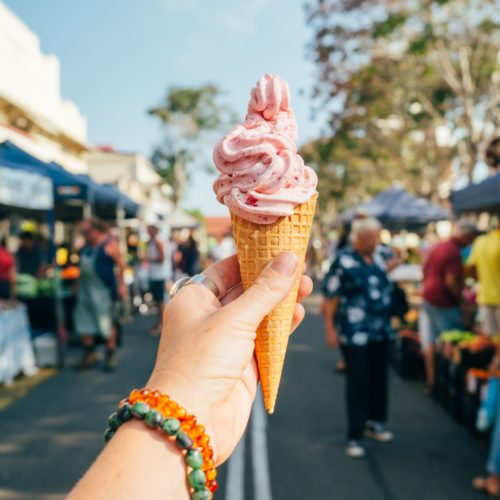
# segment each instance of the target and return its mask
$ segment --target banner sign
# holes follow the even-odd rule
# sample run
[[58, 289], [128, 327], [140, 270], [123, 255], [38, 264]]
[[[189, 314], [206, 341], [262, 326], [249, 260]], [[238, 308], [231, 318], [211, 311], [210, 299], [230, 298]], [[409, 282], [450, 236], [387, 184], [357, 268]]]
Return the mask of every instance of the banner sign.
[[54, 207], [52, 181], [48, 177], [32, 172], [4, 167], [0, 165], [0, 204], [27, 209], [42, 210], [50, 210]]

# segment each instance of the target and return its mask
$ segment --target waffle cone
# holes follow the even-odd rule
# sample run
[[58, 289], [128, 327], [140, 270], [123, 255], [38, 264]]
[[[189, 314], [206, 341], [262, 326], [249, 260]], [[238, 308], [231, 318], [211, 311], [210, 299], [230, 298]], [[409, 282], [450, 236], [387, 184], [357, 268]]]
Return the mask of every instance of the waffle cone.
[[[296, 207], [293, 215], [281, 218], [273, 224], [261, 225], [250, 222], [235, 214], [231, 214], [232, 228], [237, 250], [243, 286], [245, 290], [252, 284], [265, 266], [278, 254], [285, 251], [290, 251], [298, 255], [301, 262], [304, 262], [314, 215], [317, 196], [316, 193], [309, 201]], [[300, 274], [289, 295], [267, 316], [263, 320], [259, 326], [256, 333], [255, 351], [264, 398], [265, 407], [268, 413], [273, 413], [281, 377], [297, 296], [300, 278]]]

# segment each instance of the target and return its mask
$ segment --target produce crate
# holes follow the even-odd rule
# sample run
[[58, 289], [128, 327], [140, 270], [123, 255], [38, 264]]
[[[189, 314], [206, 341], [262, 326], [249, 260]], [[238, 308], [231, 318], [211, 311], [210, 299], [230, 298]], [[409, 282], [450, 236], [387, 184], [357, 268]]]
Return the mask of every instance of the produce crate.
[[394, 368], [401, 377], [405, 379], [423, 379], [425, 376], [424, 366], [418, 333], [411, 331], [399, 331], [392, 348], [391, 358]]

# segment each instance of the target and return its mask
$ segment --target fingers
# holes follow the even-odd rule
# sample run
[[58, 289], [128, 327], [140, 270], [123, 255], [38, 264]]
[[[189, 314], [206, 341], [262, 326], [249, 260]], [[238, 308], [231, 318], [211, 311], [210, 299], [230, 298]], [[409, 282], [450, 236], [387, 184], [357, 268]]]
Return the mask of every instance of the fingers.
[[225, 312], [229, 314], [233, 313], [237, 315], [239, 320], [244, 322], [253, 327], [257, 327], [263, 317], [273, 310], [288, 294], [293, 287], [297, 274], [299, 265], [298, 258], [294, 253], [286, 252], [277, 256], [261, 273], [257, 278], [253, 285], [240, 296], [226, 306]]
[[[312, 293], [313, 287], [313, 283], [311, 279], [307, 276], [302, 276], [300, 282], [297, 300], [300, 303], [303, 299], [307, 297]], [[222, 306], [228, 304], [240, 296], [243, 292], [243, 288], [241, 282], [227, 292], [221, 301]]]
[[297, 302], [301, 303], [303, 299], [307, 297], [312, 293], [313, 289], [313, 282], [311, 278], [309, 276], [303, 275], [300, 282], [297, 300]]
[[243, 292], [243, 287], [241, 283], [240, 283], [228, 291], [221, 301], [221, 305], [225, 305], [231, 302], [240, 296]]
[[291, 330], [290, 334], [292, 334], [300, 324], [304, 318], [305, 316], [305, 311], [304, 307], [300, 304], [296, 304], [294, 314], [292, 321]]
[[214, 281], [218, 288], [220, 297], [224, 297], [228, 291], [241, 282], [240, 271], [237, 256], [233, 255], [207, 268], [203, 273], [204, 274]]

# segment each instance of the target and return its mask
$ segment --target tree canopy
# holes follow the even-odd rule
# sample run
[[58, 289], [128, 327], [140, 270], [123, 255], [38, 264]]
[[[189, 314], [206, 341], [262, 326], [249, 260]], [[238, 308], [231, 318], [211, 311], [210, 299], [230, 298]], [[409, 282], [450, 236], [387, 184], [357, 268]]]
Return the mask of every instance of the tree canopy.
[[164, 99], [156, 106], [149, 109], [148, 114], [159, 119], [164, 137], [162, 141], [154, 150], [151, 157], [151, 161], [166, 183], [172, 187], [172, 200], [174, 205], [178, 205], [184, 197], [187, 184], [191, 176], [196, 168], [211, 168], [202, 162], [204, 135], [226, 126], [234, 120], [233, 114], [229, 108], [221, 102], [222, 92], [217, 86], [209, 84], [198, 87], [173, 87], [169, 88]]
[[[397, 180], [411, 190], [429, 197], [435, 196], [440, 182], [449, 175], [453, 165], [470, 179], [478, 162], [483, 160], [487, 142], [498, 128], [500, 117], [500, 0], [426, 0], [419, 2], [408, 0], [311, 0], [306, 8], [308, 22], [314, 33], [309, 53], [317, 68], [317, 79], [313, 94], [315, 109], [328, 110], [329, 136], [305, 146], [303, 150], [313, 154], [318, 169], [342, 174], [346, 190], [350, 183], [347, 179], [357, 179], [347, 192], [352, 202]], [[334, 175], [333, 181], [324, 178], [323, 183], [337, 187], [339, 179]]]

